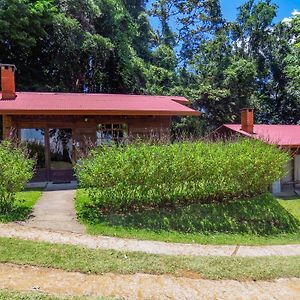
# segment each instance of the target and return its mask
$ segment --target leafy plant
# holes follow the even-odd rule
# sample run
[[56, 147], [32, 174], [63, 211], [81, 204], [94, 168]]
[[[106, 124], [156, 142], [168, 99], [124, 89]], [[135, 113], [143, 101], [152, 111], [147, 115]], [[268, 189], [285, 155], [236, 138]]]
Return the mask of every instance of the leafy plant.
[[157, 144], [151, 145], [144, 143], [136, 143], [121, 147], [113, 146], [105, 146], [92, 151], [90, 157], [82, 160], [75, 168], [81, 186], [87, 190], [90, 201], [84, 204], [92, 216], [100, 213], [115, 212], [141, 211], [147, 208], [160, 207], [166, 207], [173, 208], [179, 205], [213, 202], [252, 197], [266, 192], [272, 182], [284, 175], [284, 167], [288, 160], [288, 155], [274, 146], [258, 141], [245, 139], [236, 141], [224, 142], [180, 142], [172, 144]]
[[24, 189], [24, 185], [33, 177], [33, 172], [34, 160], [28, 157], [28, 153], [26, 148], [20, 145], [18, 145], [10, 141], [4, 141], [0, 143], [0, 212], [1, 214], [9, 212], [13, 209], [14, 204], [16, 200], [16, 193]]

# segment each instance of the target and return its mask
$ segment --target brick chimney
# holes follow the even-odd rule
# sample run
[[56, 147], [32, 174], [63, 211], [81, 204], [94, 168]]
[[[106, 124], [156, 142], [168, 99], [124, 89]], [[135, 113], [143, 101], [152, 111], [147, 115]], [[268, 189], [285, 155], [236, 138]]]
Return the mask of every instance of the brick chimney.
[[15, 72], [16, 68], [15, 65], [7, 64], [0, 64], [1, 70], [1, 79], [2, 95], [1, 100], [13, 100], [16, 98], [15, 85]]
[[241, 110], [241, 130], [242, 130], [250, 134], [253, 134], [254, 132], [254, 109], [246, 108], [245, 108]]

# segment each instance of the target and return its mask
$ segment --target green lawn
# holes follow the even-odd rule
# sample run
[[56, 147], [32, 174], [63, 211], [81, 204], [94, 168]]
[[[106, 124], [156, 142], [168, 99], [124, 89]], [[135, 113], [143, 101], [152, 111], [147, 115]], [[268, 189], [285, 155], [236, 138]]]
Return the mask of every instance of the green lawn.
[[39, 292], [23, 293], [25, 292], [16, 292], [5, 290], [0, 290], [0, 300], [8, 300], [6, 299], [13, 300], [78, 300], [81, 298], [64, 297], [64, 298], [46, 295], [42, 294]]
[[3, 223], [14, 221], [19, 221], [26, 220], [29, 215], [31, 212], [33, 207], [40, 197], [42, 192], [42, 189], [27, 189], [27, 190], [17, 193], [17, 199], [16, 204], [12, 211], [8, 214], [0, 214], [0, 222], [5, 222]]
[[[300, 217], [297, 221], [297, 214], [293, 216], [281, 205], [282, 201], [278, 202], [270, 195], [261, 196], [256, 199], [223, 203], [218, 203], [195, 205], [180, 207], [175, 210], [162, 209], [158, 210], [146, 210], [140, 213], [100, 215], [93, 218], [95, 222], [89, 222], [88, 217], [85, 213], [84, 206], [89, 204], [88, 195], [82, 190], [77, 190], [76, 205], [78, 214], [83, 223], [87, 226], [88, 233], [96, 235], [100, 234], [120, 237], [155, 240], [174, 242], [200, 243], [203, 244], [245, 244], [249, 245], [278, 244], [287, 244], [300, 243], [300, 231], [299, 227]], [[298, 199], [295, 208], [299, 205], [300, 200]]]
[[0, 288], [0, 300], [51, 300], [81, 300], [85, 299], [86, 300], [90, 299], [97, 300], [107, 300], [112, 299], [116, 300], [118, 298], [107, 298], [99, 297], [95, 298], [85, 297], [58, 297], [42, 294], [39, 292], [23, 293], [25, 292], [16, 292], [5, 290], [1, 290]]
[[278, 200], [280, 204], [296, 218], [299, 220], [300, 220], [300, 198], [294, 198], [292, 199], [280, 200], [280, 199]]
[[236, 257], [201, 257], [179, 256], [156, 255], [137, 252], [122, 252], [110, 250], [89, 249], [77, 246], [44, 243], [5, 238], [0, 238], [0, 263], [7, 263], [23, 264], [56, 268], [71, 271], [78, 271], [84, 273], [100, 274], [109, 272], [123, 274], [133, 274], [137, 273], [156, 274], [171, 274], [177, 276], [181, 276], [187, 273], [193, 273], [198, 274], [203, 278], [211, 279], [254, 280], [266, 280], [284, 277], [300, 277], [300, 256], [288, 257], [281, 257], [277, 256], [248, 258]]

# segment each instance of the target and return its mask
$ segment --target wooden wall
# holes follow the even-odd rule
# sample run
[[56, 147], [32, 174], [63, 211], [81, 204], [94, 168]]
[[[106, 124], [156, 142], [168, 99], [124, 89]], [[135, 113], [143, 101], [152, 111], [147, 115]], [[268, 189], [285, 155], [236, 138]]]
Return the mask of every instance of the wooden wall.
[[3, 115], [2, 118], [3, 131], [2, 129], [3, 137], [3, 139], [10, 137], [11, 131], [12, 133], [13, 126], [12, 121], [12, 117], [7, 115]]
[[3, 121], [3, 128], [5, 132], [5, 137], [8, 137], [9, 133], [14, 129], [14, 131], [20, 139], [20, 128], [34, 128], [45, 129], [45, 168], [36, 170], [36, 173], [32, 181], [56, 181], [74, 180], [72, 169], [68, 174], [66, 170], [52, 170], [50, 167], [49, 129], [54, 128], [65, 128], [72, 129], [72, 138], [75, 145], [73, 156], [74, 161], [89, 149], [90, 143], [94, 144], [96, 141], [96, 132], [99, 124], [126, 124], [127, 126], [129, 138], [138, 136], [142, 138], [153, 135], [158, 136], [164, 135], [169, 136], [170, 130], [171, 118], [164, 116], [83, 116], [35, 116], [21, 115], [17, 116], [4, 116]]
[[73, 140], [81, 140], [85, 137], [95, 140], [97, 127], [98, 124], [112, 124], [110, 123], [125, 124], [128, 126], [128, 132], [129, 136], [139, 136], [143, 137], [153, 134], [159, 135], [164, 134], [169, 135], [171, 121], [171, 117], [165, 116], [12, 116], [9, 125], [17, 130], [21, 128], [43, 128], [47, 129], [52, 128], [71, 128], [73, 131]]

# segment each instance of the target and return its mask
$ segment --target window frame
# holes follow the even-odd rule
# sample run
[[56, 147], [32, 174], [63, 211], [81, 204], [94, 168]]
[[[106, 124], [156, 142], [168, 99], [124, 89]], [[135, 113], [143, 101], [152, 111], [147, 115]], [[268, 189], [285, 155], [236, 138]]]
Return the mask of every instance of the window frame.
[[[110, 123], [101, 123], [97, 124], [96, 133], [96, 144], [97, 146], [108, 145], [116, 144], [117, 145], [121, 144], [128, 136], [128, 124], [124, 123], [117, 122], [114, 122]], [[110, 137], [105, 137], [103, 133], [108, 134], [110, 131]], [[120, 137], [120, 132], [122, 133]]]

